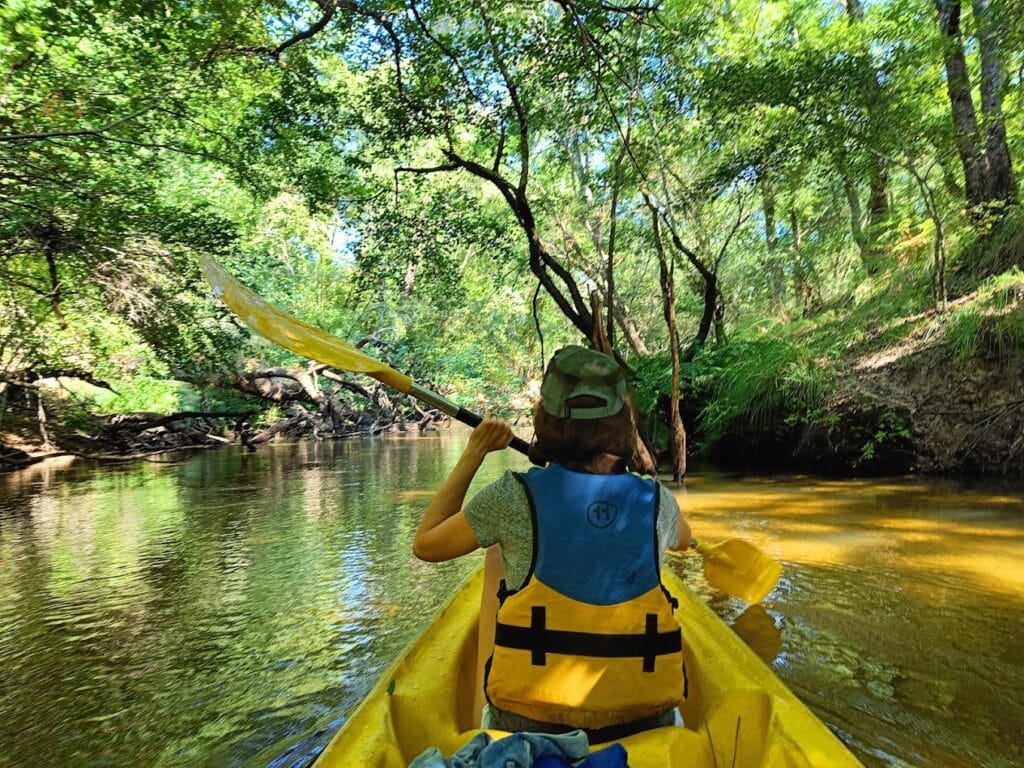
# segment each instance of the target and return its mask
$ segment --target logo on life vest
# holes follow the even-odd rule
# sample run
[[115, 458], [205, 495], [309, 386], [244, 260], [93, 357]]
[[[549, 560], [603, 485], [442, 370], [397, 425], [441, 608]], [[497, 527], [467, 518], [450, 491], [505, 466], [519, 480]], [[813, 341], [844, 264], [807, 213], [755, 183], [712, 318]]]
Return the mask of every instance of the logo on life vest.
[[606, 528], [614, 522], [618, 513], [617, 507], [613, 504], [603, 501], [595, 501], [588, 508], [587, 513], [590, 524], [597, 528], [602, 529]]

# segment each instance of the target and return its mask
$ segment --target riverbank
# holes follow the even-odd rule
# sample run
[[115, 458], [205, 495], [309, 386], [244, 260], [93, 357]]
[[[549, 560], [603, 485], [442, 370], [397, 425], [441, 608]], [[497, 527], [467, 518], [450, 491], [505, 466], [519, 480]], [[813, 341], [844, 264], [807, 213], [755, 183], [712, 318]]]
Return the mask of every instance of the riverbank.
[[353, 392], [342, 392], [340, 387], [325, 391], [314, 383], [315, 376], [304, 376], [306, 386], [294, 386], [296, 373], [275, 368], [272, 375], [252, 376], [243, 392], [199, 392], [181, 382], [156, 381], [159, 390], [171, 385], [187, 391], [185, 398], [178, 393], [169, 401], [157, 397], [142, 402], [150, 408], [178, 404], [201, 406], [202, 410], [104, 412], [101, 404], [84, 396], [74, 381], [44, 378], [21, 387], [0, 381], [0, 472], [20, 469], [53, 457], [68, 456], [107, 462], [127, 461], [170, 453], [184, 453], [235, 444], [250, 448], [272, 441], [305, 439], [325, 440], [434, 430], [448, 418], [438, 410], [421, 408], [411, 398], [397, 397], [375, 383], [367, 387], [345, 382]]
[[[20, 470], [48, 460], [68, 457], [106, 463], [128, 462], [172, 456], [180, 458], [199, 451], [235, 445], [252, 450], [263, 443], [279, 440], [326, 440], [435, 431], [440, 420], [432, 419], [426, 427], [418, 423], [395, 423], [364, 429], [353, 429], [327, 434], [314, 434], [304, 423], [304, 417], [294, 417], [278, 421], [261, 431], [253, 432], [246, 426], [249, 420], [260, 413], [229, 413], [124, 414], [113, 424], [97, 419], [90, 434], [79, 426], [71, 428], [59, 422], [51, 423], [45, 443], [39, 436], [37, 423], [30, 419], [9, 419], [0, 433], [0, 473]], [[252, 439], [264, 435], [263, 440]]]
[[986, 279], [979, 288], [952, 299], [943, 313], [928, 307], [929, 275], [907, 265], [878, 278], [870, 294], [844, 297], [809, 317], [792, 322], [762, 322], [742, 328], [727, 345], [701, 351], [683, 370], [683, 410], [694, 454], [722, 462], [796, 470], [828, 471], [843, 474], [921, 473], [925, 474], [1024, 476], [1024, 274], [1017, 267]]
[[[865, 475], [916, 473], [943, 475], [1024, 476], [1024, 274], [1016, 267], [987, 279], [976, 289], [951, 300], [944, 313], [928, 307], [930, 278], [919, 263], [907, 263], [875, 279], [870, 292], [843, 297], [794, 322], [762, 320], [742, 325], [727, 343], [706, 346], [683, 366], [682, 410], [692, 458], [715, 460], [718, 464]], [[254, 445], [274, 439], [326, 439], [435, 430], [445, 418], [373, 385], [357, 393], [350, 382], [346, 391], [316, 392], [318, 399], [280, 404], [256, 396], [219, 401], [207, 410], [170, 413], [142, 412], [100, 415], [82, 411], [82, 405], [42, 393], [48, 420], [41, 423], [35, 396], [7, 397], [0, 429], [0, 471], [18, 469], [55, 453], [118, 461], [170, 451], [192, 451], [229, 444]], [[656, 446], [664, 442], [668, 359], [665, 354], [629, 360], [639, 374], [635, 386]], [[304, 391], [290, 377], [266, 377], [255, 390], [300, 397]], [[506, 392], [503, 415], [525, 414], [529, 398], [522, 393]], [[486, 403], [473, 403], [481, 411], [491, 410]]]

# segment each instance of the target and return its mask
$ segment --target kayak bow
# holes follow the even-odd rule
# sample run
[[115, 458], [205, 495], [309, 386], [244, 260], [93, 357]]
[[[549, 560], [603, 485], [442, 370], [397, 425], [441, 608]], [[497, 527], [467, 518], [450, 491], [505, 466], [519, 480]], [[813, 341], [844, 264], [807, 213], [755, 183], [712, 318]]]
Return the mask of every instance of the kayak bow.
[[[686, 725], [657, 728], [621, 739], [633, 768], [664, 768], [669, 765], [695, 768], [864, 768], [836, 736], [811, 712], [737, 636], [667, 569], [663, 574], [664, 585], [679, 599], [678, 615], [684, 634], [688, 695], [681, 709]], [[448, 757], [478, 733], [473, 718], [477, 635], [482, 571], [477, 571], [398, 661], [387, 672], [318, 758], [313, 768], [339, 768], [356, 765], [368, 768], [405, 768], [418, 754], [435, 745]]]

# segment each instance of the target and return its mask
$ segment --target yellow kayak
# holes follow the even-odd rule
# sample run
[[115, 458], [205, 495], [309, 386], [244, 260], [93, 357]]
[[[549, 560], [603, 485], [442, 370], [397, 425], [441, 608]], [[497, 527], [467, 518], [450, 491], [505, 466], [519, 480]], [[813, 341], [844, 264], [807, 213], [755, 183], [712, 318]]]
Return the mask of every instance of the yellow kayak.
[[[679, 601], [677, 616], [683, 628], [689, 686], [688, 697], [681, 708], [685, 725], [660, 728], [622, 738], [632, 768], [663, 768], [670, 765], [691, 768], [817, 767], [838, 768], [863, 766], [834, 735], [717, 616], [672, 573], [663, 572], [664, 584]], [[476, 665], [476, 638], [483, 570], [478, 570], [399, 660], [387, 672], [314, 763], [314, 768], [404, 768], [425, 749], [437, 747], [449, 757], [479, 732], [473, 721], [472, 707]]]

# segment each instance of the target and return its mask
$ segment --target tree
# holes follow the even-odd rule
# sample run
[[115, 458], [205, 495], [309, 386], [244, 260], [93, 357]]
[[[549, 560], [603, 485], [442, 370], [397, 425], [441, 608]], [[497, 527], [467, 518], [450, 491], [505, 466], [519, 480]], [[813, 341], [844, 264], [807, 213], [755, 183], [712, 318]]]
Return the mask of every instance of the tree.
[[1005, 124], [1002, 112], [1002, 65], [999, 49], [999, 37], [990, 0], [977, 0], [973, 3], [981, 63], [981, 96], [982, 112], [986, 123], [983, 131], [977, 118], [963, 38], [960, 0], [936, 0], [940, 28], [945, 42], [943, 57], [949, 99], [959, 155], [964, 172], [967, 203], [974, 219], [983, 218], [989, 209], [998, 208], [1016, 200], [1017, 188], [1006, 138]]

